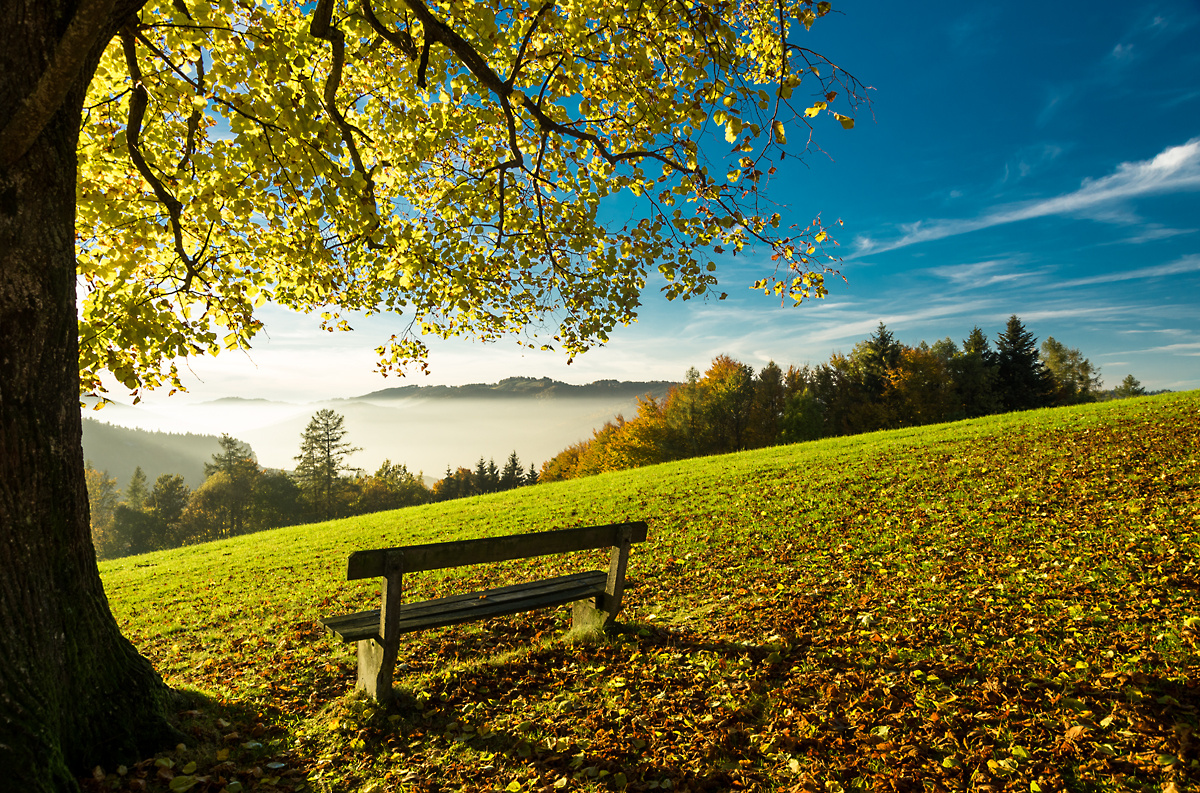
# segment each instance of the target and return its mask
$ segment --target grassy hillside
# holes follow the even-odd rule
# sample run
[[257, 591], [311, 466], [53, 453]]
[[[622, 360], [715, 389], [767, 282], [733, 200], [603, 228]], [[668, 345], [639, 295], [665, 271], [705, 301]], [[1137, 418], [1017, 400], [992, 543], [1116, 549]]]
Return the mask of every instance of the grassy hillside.
[[[1200, 560], [1200, 395], [1195, 392], [868, 435], [667, 465], [455, 502], [308, 526], [101, 564], [107, 590], [126, 633], [174, 686], [198, 692], [180, 722], [196, 744], [112, 776], [106, 785], [200, 790], [694, 790], [1060, 790], [1184, 790], [1200, 782]], [[402, 649], [398, 705], [386, 712], [353, 695], [354, 649], [322, 635], [316, 617], [372, 606], [378, 586], [343, 581], [346, 557], [354, 549], [625, 520], [647, 519], [651, 540], [633, 550], [622, 632], [600, 641], [569, 640], [566, 608], [412, 635]], [[574, 557], [406, 577], [407, 596], [423, 598], [526, 577], [603, 565], [602, 557]]]

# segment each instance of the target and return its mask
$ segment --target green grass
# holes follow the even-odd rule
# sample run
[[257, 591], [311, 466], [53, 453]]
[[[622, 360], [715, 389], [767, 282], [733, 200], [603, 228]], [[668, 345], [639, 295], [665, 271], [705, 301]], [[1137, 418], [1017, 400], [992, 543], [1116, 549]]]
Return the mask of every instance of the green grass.
[[[121, 628], [173, 686], [194, 692], [195, 704], [179, 719], [196, 744], [109, 775], [102, 786], [165, 788], [207, 790], [684, 790], [1166, 790], [1200, 784], [1200, 561], [1200, 394], [1193, 392], [866, 435], [665, 465], [478, 498], [306, 526], [101, 564], [102, 575]], [[356, 549], [623, 521], [648, 520], [651, 540], [633, 549], [622, 630], [600, 640], [567, 636], [567, 608], [411, 635], [402, 647], [398, 702], [387, 711], [354, 694], [354, 649], [322, 634], [317, 617], [375, 606], [377, 584], [344, 581], [345, 558]], [[422, 598], [606, 564], [602, 552], [407, 577], [407, 597]]]

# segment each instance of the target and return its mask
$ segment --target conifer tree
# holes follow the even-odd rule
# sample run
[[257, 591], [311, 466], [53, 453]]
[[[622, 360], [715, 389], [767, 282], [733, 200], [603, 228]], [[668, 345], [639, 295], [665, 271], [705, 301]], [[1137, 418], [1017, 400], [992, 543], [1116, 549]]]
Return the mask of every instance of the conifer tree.
[[499, 486], [501, 490], [509, 490], [514, 489], [522, 484], [523, 476], [523, 470], [515, 450], [513, 450], [506, 462], [500, 474], [499, 481]]
[[1049, 404], [1052, 395], [1053, 383], [1039, 356], [1037, 340], [1024, 326], [1016, 314], [1010, 316], [1005, 331], [998, 336], [996, 356], [997, 366], [997, 387], [1001, 404], [1005, 410], [1014, 411], [1043, 407]]
[[295, 457], [298, 463], [294, 474], [302, 491], [317, 515], [326, 520], [333, 518], [339, 511], [342, 473], [358, 470], [345, 463], [346, 457], [361, 449], [344, 440], [349, 431], [345, 427], [344, 417], [330, 409], [323, 409], [314, 414], [302, 435], [300, 454]]
[[[223, 516], [221, 535], [237, 536], [247, 530], [247, 521], [253, 497], [253, 489], [261, 473], [254, 453], [249, 445], [227, 434], [223, 434], [219, 440], [220, 451], [212, 456], [212, 462], [205, 463], [205, 475], [207, 480], [221, 473], [222, 477], [219, 483], [214, 482], [206, 491], [206, 500], [209, 505], [208, 514], [219, 514]], [[215, 505], [221, 501], [220, 508]]]
[[137, 466], [131, 477], [124, 500], [125, 505], [134, 510], [142, 510], [149, 495], [146, 475], [141, 467]]
[[961, 352], [950, 359], [949, 365], [961, 417], [970, 418], [993, 414], [1002, 409], [997, 387], [997, 368], [996, 357], [983, 330], [976, 325], [963, 342]]

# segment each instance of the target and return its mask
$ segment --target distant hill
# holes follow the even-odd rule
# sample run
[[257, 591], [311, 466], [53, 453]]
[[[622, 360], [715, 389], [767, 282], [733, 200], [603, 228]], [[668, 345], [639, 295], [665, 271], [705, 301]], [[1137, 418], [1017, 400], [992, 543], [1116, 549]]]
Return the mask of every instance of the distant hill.
[[104, 470], [117, 479], [120, 489], [126, 487], [136, 467], [141, 466], [150, 484], [162, 473], [181, 474], [191, 488], [198, 487], [204, 480], [204, 466], [219, 449], [219, 438], [213, 435], [171, 433], [123, 427], [88, 418], [83, 418], [83, 438], [84, 456], [96, 469]]
[[611, 380], [600, 380], [584, 385], [573, 385], [546, 378], [511, 377], [494, 384], [471, 384], [459, 386], [436, 385], [432, 386], [409, 385], [376, 391], [351, 399], [405, 399], [412, 398], [451, 399], [455, 398], [470, 399], [493, 398], [504, 399], [552, 398], [605, 399], [631, 400], [649, 393], [660, 399], [675, 383], [664, 381], [635, 382]]
[[647, 394], [661, 399], [674, 383], [603, 380], [577, 386], [545, 378], [511, 377], [497, 383], [456, 386], [401, 386], [350, 398], [303, 404], [231, 397], [179, 406], [136, 407], [114, 404], [103, 408], [107, 424], [85, 417], [84, 453], [101, 471], [106, 469], [125, 486], [136, 465], [141, 465], [151, 482], [160, 473], [181, 473], [193, 488], [203, 482], [203, 466], [218, 449], [218, 435], [224, 432], [250, 445], [264, 467], [292, 469], [303, 430], [316, 409], [331, 408], [346, 417], [347, 440], [363, 450], [349, 458], [350, 464], [373, 472], [385, 458], [425, 474], [428, 483], [443, 475], [447, 467], [474, 466], [481, 456], [502, 465], [510, 452], [516, 451], [523, 466], [538, 466], [571, 444], [591, 437], [592, 431], [619, 414], [631, 417], [637, 413], [636, 399]]

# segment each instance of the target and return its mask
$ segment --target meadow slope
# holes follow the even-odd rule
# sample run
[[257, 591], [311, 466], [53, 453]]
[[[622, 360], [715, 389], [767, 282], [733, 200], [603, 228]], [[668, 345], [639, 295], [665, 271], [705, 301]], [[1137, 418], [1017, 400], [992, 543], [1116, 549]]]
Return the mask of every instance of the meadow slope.
[[[191, 693], [178, 718], [191, 743], [128, 768], [96, 770], [94, 789], [386, 791], [485, 790], [1124, 790], [1184, 791], [1200, 784], [1200, 393], [1192, 392], [895, 431], [690, 461], [263, 534], [102, 563], [106, 589], [123, 630], [173, 686]], [[317, 617], [373, 606], [378, 586], [344, 581], [346, 556], [355, 549], [623, 521], [648, 520], [651, 540], [633, 550], [622, 630], [603, 639], [567, 637], [567, 608], [412, 635], [403, 644], [396, 705], [385, 711], [354, 694], [354, 649], [322, 634]], [[603, 553], [406, 577], [407, 596], [421, 598], [604, 564]]]

